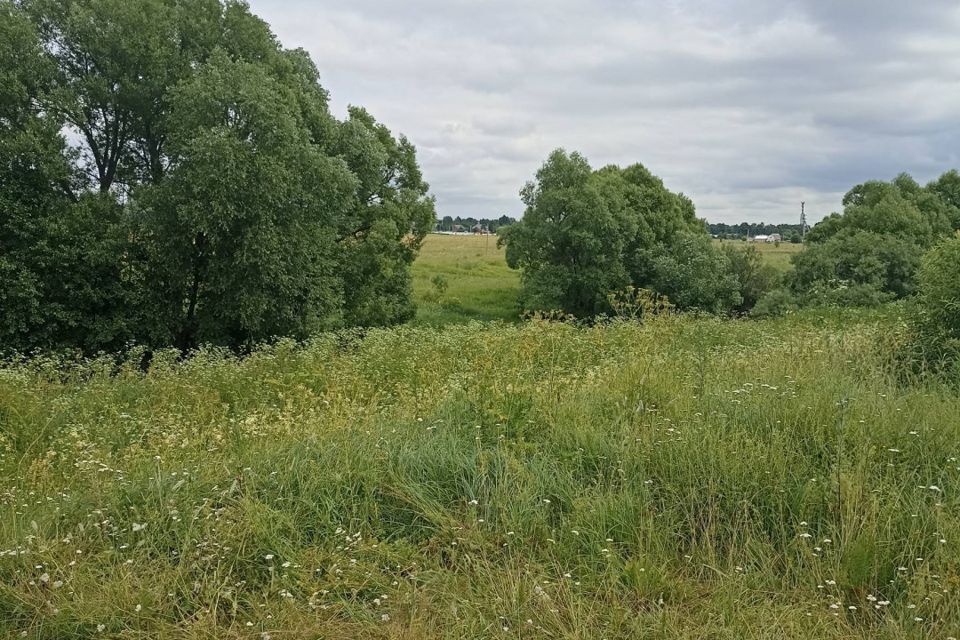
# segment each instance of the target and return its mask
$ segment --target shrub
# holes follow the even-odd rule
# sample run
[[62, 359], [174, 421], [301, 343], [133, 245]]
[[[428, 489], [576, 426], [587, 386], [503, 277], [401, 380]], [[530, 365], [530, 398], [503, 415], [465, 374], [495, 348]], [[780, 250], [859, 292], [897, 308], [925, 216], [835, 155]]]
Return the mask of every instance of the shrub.
[[760, 251], [755, 246], [748, 246], [742, 249], [735, 246], [725, 245], [723, 250], [730, 264], [730, 270], [739, 283], [739, 293], [742, 300], [736, 311], [744, 313], [748, 312], [755, 307], [759, 300], [778, 286], [781, 279], [779, 272], [772, 265], [765, 263]]
[[795, 296], [789, 290], [781, 288], [770, 291], [763, 294], [751, 310], [750, 315], [757, 318], [782, 316], [798, 310], [800, 306]]
[[938, 244], [924, 256], [918, 274], [919, 293], [916, 306], [915, 321], [919, 344], [924, 360], [935, 365], [957, 362], [960, 355], [960, 234]]

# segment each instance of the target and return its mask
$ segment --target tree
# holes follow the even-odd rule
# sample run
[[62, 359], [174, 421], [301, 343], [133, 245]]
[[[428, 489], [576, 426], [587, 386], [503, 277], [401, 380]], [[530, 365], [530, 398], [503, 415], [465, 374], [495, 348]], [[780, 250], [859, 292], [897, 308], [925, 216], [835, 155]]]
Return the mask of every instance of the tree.
[[378, 325], [395, 324], [412, 319], [415, 309], [412, 298], [412, 281], [409, 269], [435, 219], [435, 204], [417, 164], [414, 146], [404, 137], [396, 139], [364, 109], [350, 108], [350, 118], [341, 125], [337, 149], [359, 181], [346, 215], [340, 222], [338, 236], [338, 260], [345, 293], [343, 313], [351, 325]]
[[[328, 327], [398, 323], [413, 316], [409, 267], [434, 219], [434, 204], [420, 173], [414, 147], [357, 107], [343, 123], [331, 115], [318, 71], [304, 51], [283, 49], [267, 26], [243, 2], [210, 0], [0, 0], [1, 112], [0, 221], [0, 296], [5, 302], [0, 327], [1, 349], [72, 345], [86, 350], [115, 349], [130, 341], [192, 348], [204, 342], [240, 347], [279, 335], [303, 336]], [[68, 148], [60, 131], [68, 130], [77, 148]]]
[[729, 309], [737, 296], [735, 282], [729, 281], [726, 259], [711, 246], [702, 221], [698, 220], [691, 200], [667, 190], [661, 181], [639, 164], [622, 169], [611, 165], [595, 172], [583, 156], [557, 149], [520, 193], [526, 208], [522, 221], [502, 230], [499, 242], [505, 245], [508, 265], [522, 271], [521, 305], [534, 310], [561, 310], [584, 318], [610, 311], [608, 294], [628, 287], [649, 288], [677, 299], [681, 307], [715, 310]]
[[905, 173], [890, 182], [871, 181], [857, 186], [850, 190], [843, 199], [844, 209], [843, 215], [835, 213], [814, 226], [807, 235], [807, 249], [793, 258], [795, 269], [793, 284], [795, 291], [815, 301], [829, 301], [841, 303], [877, 303], [888, 299], [905, 297], [915, 291], [915, 275], [923, 252], [937, 240], [950, 232], [953, 210], [936, 189], [922, 187]]
[[74, 156], [68, 152], [60, 132], [64, 121], [43, 109], [40, 97], [53, 89], [55, 68], [44, 56], [37, 31], [25, 15], [6, 2], [0, 6], [0, 345], [22, 349], [74, 346], [90, 350], [105, 347], [119, 347], [129, 338], [127, 297], [121, 284], [123, 268], [121, 246], [125, 244], [116, 203], [82, 191], [84, 180], [70, 164]]
[[329, 157], [311, 143], [295, 103], [288, 100], [281, 84], [258, 65], [230, 60], [225, 53], [217, 53], [194, 78], [179, 87], [171, 97], [171, 168], [164, 182], [135, 191], [135, 205], [139, 208], [137, 233], [148, 253], [147, 278], [153, 282], [153, 316], [160, 321], [149, 339], [187, 349], [206, 342], [239, 346], [281, 335], [302, 336], [335, 324], [344, 292], [328, 274], [336, 267], [336, 228], [356, 187], [356, 179], [341, 160]]

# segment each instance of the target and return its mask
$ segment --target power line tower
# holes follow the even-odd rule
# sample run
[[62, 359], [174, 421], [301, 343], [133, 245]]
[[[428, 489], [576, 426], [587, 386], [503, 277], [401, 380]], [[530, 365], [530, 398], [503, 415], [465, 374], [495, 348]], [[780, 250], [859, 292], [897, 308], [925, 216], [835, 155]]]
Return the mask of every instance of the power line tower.
[[805, 233], [807, 229], [807, 222], [805, 212], [805, 200], [801, 204], [801, 241], [804, 242], [805, 240]]

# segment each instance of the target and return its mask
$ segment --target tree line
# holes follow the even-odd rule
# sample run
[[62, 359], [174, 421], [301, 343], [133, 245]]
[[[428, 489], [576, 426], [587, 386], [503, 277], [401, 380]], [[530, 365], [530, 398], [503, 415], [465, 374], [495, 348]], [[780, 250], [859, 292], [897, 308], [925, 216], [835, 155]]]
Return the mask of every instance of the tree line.
[[779, 234], [784, 242], [797, 243], [802, 242], [804, 230], [800, 224], [785, 224], [749, 223], [745, 222], [737, 224], [714, 223], [706, 222], [707, 230], [713, 237], [726, 240], [747, 239], [762, 235], [768, 235]]
[[514, 218], [504, 215], [494, 219], [466, 217], [462, 218], [459, 216], [454, 217], [446, 216], [436, 222], [435, 226], [435, 230], [439, 232], [467, 232], [480, 231], [490, 233], [497, 233], [498, 229], [509, 226], [517, 221]]
[[0, 0], [0, 343], [7, 349], [78, 347], [87, 351], [116, 349], [132, 342], [190, 349], [204, 342], [238, 348], [278, 335], [302, 336], [333, 327], [402, 323], [414, 314], [409, 266], [434, 222], [434, 203], [418, 166], [413, 144], [393, 134], [364, 109], [352, 106], [345, 121], [333, 117], [315, 65], [304, 51], [283, 49], [268, 26], [241, 1], [227, 0]]
[[500, 242], [506, 246], [507, 264], [522, 271], [521, 306], [533, 310], [557, 310], [583, 318], [615, 313], [611, 295], [624, 290], [644, 289], [666, 297], [679, 309], [719, 313], [777, 314], [808, 305], [873, 305], [910, 296], [917, 291], [917, 275], [924, 253], [960, 229], [960, 174], [951, 170], [924, 187], [905, 174], [889, 182], [871, 181], [854, 187], [843, 199], [844, 211], [828, 217], [806, 233], [806, 249], [793, 258], [793, 269], [782, 275], [765, 263], [754, 247], [731, 245], [713, 246], [707, 225], [697, 218], [692, 201], [681, 193], [673, 193], [642, 165], [593, 169], [582, 155], [556, 150], [521, 192], [526, 208], [522, 221], [501, 231]]
[[623, 305], [623, 292], [646, 291], [680, 309], [719, 314], [777, 315], [808, 305], [871, 305], [915, 296], [949, 311], [924, 315], [942, 322], [959, 305], [942, 273], [952, 262], [948, 239], [960, 228], [960, 174], [951, 170], [924, 187], [905, 174], [889, 182], [871, 181], [856, 186], [843, 198], [843, 208], [810, 229], [790, 271], [783, 275], [765, 263], [755, 248], [728, 242], [716, 247], [710, 237], [777, 232], [795, 240], [800, 225], [706, 225], [687, 196], [673, 192], [643, 165], [592, 167], [582, 155], [557, 149], [519, 193], [526, 208], [522, 219], [436, 218], [434, 201], [419, 169], [414, 146], [356, 106], [341, 120], [331, 114], [317, 68], [304, 51], [283, 49], [268, 26], [236, 0], [0, 0], [0, 346], [4, 351], [46, 349], [116, 350], [132, 344], [190, 350], [204, 343], [242, 349], [278, 336], [302, 337], [333, 328], [398, 324], [414, 316], [410, 268], [428, 231], [485, 228], [499, 233], [509, 266], [523, 271], [519, 309], [562, 312], [584, 318], [613, 314]]

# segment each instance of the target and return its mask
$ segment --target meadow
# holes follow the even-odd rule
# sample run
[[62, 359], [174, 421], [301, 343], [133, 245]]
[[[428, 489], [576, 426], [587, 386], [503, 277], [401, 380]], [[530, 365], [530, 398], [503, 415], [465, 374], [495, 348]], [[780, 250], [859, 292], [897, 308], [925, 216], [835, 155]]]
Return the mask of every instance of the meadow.
[[777, 268], [779, 271], [784, 272], [791, 268], [791, 258], [798, 253], [803, 250], [803, 245], [785, 242], [777, 243], [748, 243], [743, 240], [714, 240], [714, 245], [720, 247], [731, 245], [738, 247], [744, 247], [751, 246], [756, 248], [761, 254], [766, 262]]
[[[516, 320], [518, 316], [517, 299], [520, 287], [519, 272], [509, 269], [506, 264], [503, 249], [497, 247], [497, 236], [429, 234], [425, 239], [420, 255], [413, 266], [414, 294], [418, 305], [417, 324], [428, 326], [442, 326], [450, 324], [460, 324], [474, 320]], [[441, 294], [433, 281], [438, 277], [443, 279], [447, 287]]]
[[[497, 248], [497, 236], [429, 234], [425, 239], [420, 255], [413, 266], [414, 293], [419, 309], [414, 323], [421, 326], [441, 326], [467, 323], [473, 320], [493, 320], [514, 321], [518, 319], [517, 297], [520, 289], [520, 273], [507, 267], [503, 248]], [[759, 250], [766, 261], [782, 272], [790, 268], [790, 258], [802, 249], [802, 245], [787, 243], [774, 244], [751, 243]], [[715, 246], [733, 245], [739, 247], [747, 247], [746, 241], [714, 240]], [[441, 292], [433, 282], [439, 276], [447, 286]]]
[[[912, 377], [897, 364], [906, 333], [898, 306], [875, 311], [811, 310], [774, 320], [739, 321], [673, 316], [584, 327], [539, 321], [413, 326], [322, 335], [305, 344], [282, 342], [243, 358], [211, 349], [184, 361], [173, 352], [158, 352], [144, 372], [142, 354], [82, 361], [51, 356], [0, 366], [0, 636], [36, 638], [580, 638], [866, 638], [899, 639], [960, 637], [960, 501], [960, 394], [943, 382]], [[484, 305], [467, 283], [507, 282], [496, 254], [481, 253], [480, 243], [448, 256], [431, 237], [424, 255], [435, 251], [466, 316]], [[418, 273], [418, 292], [433, 277]]]

